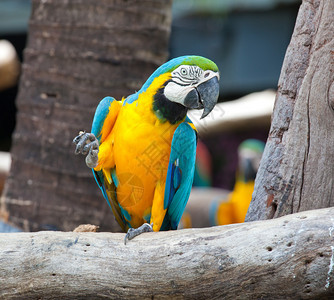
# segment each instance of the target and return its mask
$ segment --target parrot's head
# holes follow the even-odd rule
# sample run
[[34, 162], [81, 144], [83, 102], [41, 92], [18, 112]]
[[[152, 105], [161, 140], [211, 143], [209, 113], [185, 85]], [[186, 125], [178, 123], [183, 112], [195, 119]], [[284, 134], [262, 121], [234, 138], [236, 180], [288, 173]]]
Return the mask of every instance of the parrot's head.
[[200, 56], [181, 56], [173, 59], [160, 66], [150, 77], [141, 89], [147, 89], [149, 85], [158, 82], [159, 86], [154, 96], [154, 101], [153, 108], [157, 115], [172, 122], [177, 122], [186, 116], [188, 109], [204, 109], [201, 118], [206, 117], [212, 110], [217, 102], [219, 94], [219, 70], [215, 63], [208, 59]]
[[247, 139], [240, 144], [238, 148], [238, 156], [239, 162], [238, 171], [240, 179], [245, 182], [254, 181], [259, 167], [261, 158], [264, 150], [265, 145], [262, 141], [255, 139]]

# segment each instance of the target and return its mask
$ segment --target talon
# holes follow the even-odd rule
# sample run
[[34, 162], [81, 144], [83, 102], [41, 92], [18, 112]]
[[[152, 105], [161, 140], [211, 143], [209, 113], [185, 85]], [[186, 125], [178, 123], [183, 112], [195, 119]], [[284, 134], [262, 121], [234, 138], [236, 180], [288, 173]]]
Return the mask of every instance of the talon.
[[87, 155], [85, 161], [86, 161], [86, 165], [90, 168], [94, 168], [98, 165], [98, 161], [99, 143], [97, 139], [93, 133], [87, 133], [83, 131], [80, 131], [78, 136], [77, 136], [73, 139], [73, 143], [77, 144], [76, 145], [76, 148], [74, 152], [76, 155], [79, 154]]
[[85, 131], [80, 131], [78, 136], [77, 136], [73, 139], [73, 143], [77, 144], [80, 140], [81, 138], [85, 133]]
[[77, 154], [81, 153], [85, 155], [89, 152], [91, 146], [92, 147], [96, 150], [97, 149], [98, 149], [99, 144], [94, 134], [90, 133], [80, 132], [78, 136], [73, 139], [73, 143], [74, 143], [77, 145], [75, 150], [75, 154]]
[[94, 150], [95, 152], [97, 151], [98, 153], [98, 143], [95, 139], [95, 141], [89, 143], [84, 146], [82, 150], [82, 154], [87, 155], [85, 154], [89, 153], [91, 154]]
[[83, 147], [82, 152], [83, 156], [84, 155], [88, 154], [91, 150], [93, 146], [92, 143], [88, 143]]
[[124, 241], [125, 246], [128, 239], [129, 240], [130, 240], [139, 235], [145, 232], [153, 232], [153, 223], [149, 224], [147, 223], [145, 223], [139, 227], [135, 229], [136, 228], [129, 228], [129, 229], [125, 236]]

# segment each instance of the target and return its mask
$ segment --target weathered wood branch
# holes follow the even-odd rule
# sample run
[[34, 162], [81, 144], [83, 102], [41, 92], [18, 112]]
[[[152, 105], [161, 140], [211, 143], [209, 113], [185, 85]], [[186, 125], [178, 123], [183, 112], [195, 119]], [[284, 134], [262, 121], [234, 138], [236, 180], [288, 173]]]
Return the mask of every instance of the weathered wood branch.
[[295, 214], [272, 220], [201, 229], [194, 229], [144, 234], [134, 239], [125, 246], [123, 242], [124, 235], [117, 233], [95, 233], [49, 232], [0, 234], [0, 298], [13, 299], [62, 299], [103, 298], [142, 299], [151, 298], [242, 299], [333, 299], [334, 295], [334, 217], [334, 207]]

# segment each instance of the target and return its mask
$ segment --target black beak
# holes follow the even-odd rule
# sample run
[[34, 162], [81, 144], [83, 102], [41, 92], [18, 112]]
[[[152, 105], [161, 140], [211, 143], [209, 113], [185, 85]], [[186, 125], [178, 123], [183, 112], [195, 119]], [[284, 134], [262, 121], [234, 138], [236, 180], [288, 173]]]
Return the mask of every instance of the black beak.
[[241, 173], [243, 173], [244, 177], [245, 178], [243, 178], [245, 182], [254, 181], [256, 177], [257, 171], [254, 167], [250, 158], [246, 158], [248, 159], [244, 159], [241, 163]]
[[213, 109], [217, 102], [219, 94], [219, 84], [217, 75], [216, 76], [204, 82], [199, 85], [190, 92], [188, 94], [185, 99], [185, 105], [189, 108], [201, 109], [204, 108], [203, 115], [202, 113], [201, 119], [207, 116]]

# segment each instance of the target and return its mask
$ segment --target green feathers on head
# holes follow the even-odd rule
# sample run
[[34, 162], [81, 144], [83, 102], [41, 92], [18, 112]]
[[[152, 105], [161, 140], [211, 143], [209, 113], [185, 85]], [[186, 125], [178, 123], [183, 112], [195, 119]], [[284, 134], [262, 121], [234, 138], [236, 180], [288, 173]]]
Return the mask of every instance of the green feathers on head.
[[182, 56], [173, 59], [160, 66], [148, 79], [142, 87], [139, 93], [146, 90], [150, 85], [156, 77], [160, 76], [160, 75], [168, 72], [170, 73], [181, 65], [194, 65], [198, 66], [204, 70], [211, 70], [217, 72], [218, 68], [216, 64], [212, 61], [206, 58], [199, 56]]
[[206, 58], [199, 56], [184, 56], [177, 58], [180, 59], [184, 58], [184, 60], [176, 66], [173, 70], [177, 68], [179, 66], [183, 64], [184, 65], [196, 65], [205, 71], [206, 70], [211, 70], [217, 72], [218, 70], [218, 68], [216, 64], [212, 61]]
[[265, 144], [265, 143], [259, 140], [255, 139], [247, 139], [240, 144], [238, 148], [239, 151], [243, 149], [249, 149], [255, 152], [260, 153], [262, 154], [264, 150]]

